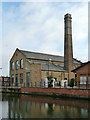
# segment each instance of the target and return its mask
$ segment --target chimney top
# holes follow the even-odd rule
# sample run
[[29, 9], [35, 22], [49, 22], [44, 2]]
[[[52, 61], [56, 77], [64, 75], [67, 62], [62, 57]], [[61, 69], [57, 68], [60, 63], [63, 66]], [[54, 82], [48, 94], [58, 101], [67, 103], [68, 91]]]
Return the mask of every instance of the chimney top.
[[64, 15], [64, 19], [67, 18], [73, 18], [70, 16], [72, 15], [68, 13]]

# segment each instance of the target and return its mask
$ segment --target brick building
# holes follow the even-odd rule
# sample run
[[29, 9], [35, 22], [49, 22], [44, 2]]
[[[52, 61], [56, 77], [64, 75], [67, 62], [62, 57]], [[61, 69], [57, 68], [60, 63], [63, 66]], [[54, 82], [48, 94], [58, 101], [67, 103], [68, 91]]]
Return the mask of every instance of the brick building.
[[48, 76], [52, 76], [57, 81], [63, 80], [65, 77], [70, 83], [71, 78], [75, 78], [75, 76], [73, 72], [71, 72], [71, 70], [81, 65], [81, 62], [73, 58], [73, 54], [72, 39], [72, 29], [71, 25], [72, 19], [70, 14], [66, 14], [64, 18], [65, 25], [64, 42], [64, 57], [62, 56], [53, 55], [41, 53], [27, 51], [21, 50], [17, 48], [10, 61], [10, 69], [11, 85], [17, 86], [21, 86], [32, 87], [38, 86], [38, 87], [42, 85], [42, 81], [43, 77], [44, 79], [48, 77]]
[[[54, 76], [52, 77], [56, 79], [56, 81], [59, 81], [65, 78], [67, 78], [68, 81], [68, 71], [64, 69], [64, 57], [60, 56], [56, 56], [47, 54], [38, 53], [26, 51], [21, 50], [17, 49], [16, 50], [10, 62], [10, 68], [11, 84], [13, 84], [15, 86], [28, 86], [26, 87], [33, 86], [40, 86], [40, 81], [41, 83], [43, 78], [47, 78], [48, 76], [49, 75], [47, 74]], [[80, 61], [78, 61], [75, 59], [73, 59], [74, 67], [76, 67], [80, 65]], [[74, 74], [73, 72], [72, 78], [74, 78]], [[51, 61], [48, 60], [51, 59]]]
[[71, 71], [74, 72], [76, 74], [77, 86], [83, 87], [87, 88], [85, 87], [90, 88], [90, 61], [89, 61], [85, 63], [84, 63], [80, 66], [73, 70]]

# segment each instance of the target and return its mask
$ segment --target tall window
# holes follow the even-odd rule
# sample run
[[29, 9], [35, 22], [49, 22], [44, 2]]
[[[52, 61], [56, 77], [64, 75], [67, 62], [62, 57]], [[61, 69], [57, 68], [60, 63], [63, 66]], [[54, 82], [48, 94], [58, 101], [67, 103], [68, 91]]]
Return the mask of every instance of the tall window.
[[82, 77], [80, 77], [80, 84], [86, 84], [86, 77], [84, 76]]
[[12, 74], [11, 78], [11, 82], [13, 85], [14, 81], [14, 74]]
[[90, 84], [90, 75], [88, 78], [88, 84]]
[[20, 84], [24, 83], [23, 82], [23, 73], [20, 73]]
[[16, 71], [18, 68], [18, 61], [16, 61]]
[[13, 71], [14, 69], [14, 62], [12, 62], [12, 66], [11, 67]]
[[23, 67], [23, 59], [21, 59], [20, 62], [20, 69], [24, 68]]
[[29, 87], [30, 87], [30, 72], [27, 72], [26, 75], [26, 86]]
[[18, 86], [18, 74], [16, 74], [15, 81], [15, 86]]

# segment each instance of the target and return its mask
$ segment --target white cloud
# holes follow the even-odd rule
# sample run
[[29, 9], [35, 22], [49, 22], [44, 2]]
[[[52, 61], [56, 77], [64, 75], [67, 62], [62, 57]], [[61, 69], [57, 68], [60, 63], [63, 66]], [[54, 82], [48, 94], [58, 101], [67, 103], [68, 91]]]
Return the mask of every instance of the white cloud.
[[90, 0], [1, 0], [4, 2], [88, 2]]
[[[21, 49], [25, 49], [28, 50], [41, 52], [54, 54], [63, 55], [64, 43], [64, 14], [66, 14], [68, 12], [72, 14], [73, 22], [73, 35], [74, 53], [74, 57], [84, 60], [83, 57], [86, 57], [87, 51], [87, 7], [87, 3], [40, 3], [23, 3], [11, 4], [9, 2], [7, 6], [7, 4], [3, 4], [3, 69], [3, 74], [7, 75], [9, 70], [9, 61], [13, 53], [17, 47]], [[83, 53], [82, 51], [83, 49]], [[7, 69], [8, 67], [8, 71]]]

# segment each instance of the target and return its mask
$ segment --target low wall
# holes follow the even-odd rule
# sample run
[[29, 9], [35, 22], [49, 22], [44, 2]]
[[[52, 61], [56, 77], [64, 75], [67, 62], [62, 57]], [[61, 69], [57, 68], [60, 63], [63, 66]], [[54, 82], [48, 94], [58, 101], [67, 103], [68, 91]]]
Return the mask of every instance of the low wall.
[[31, 94], [36, 93], [37, 94], [41, 93], [42, 95], [46, 94], [47, 95], [53, 95], [51, 94], [56, 95], [68, 96], [77, 97], [83, 97], [90, 98], [90, 89], [69, 89], [55, 88], [21, 88], [21, 92], [24, 93], [33, 93]]
[[79, 98], [90, 99], [90, 89], [80, 89], [82, 88], [78, 89], [74, 88], [73, 89], [69, 88], [18, 88], [20, 89], [16, 88], [2, 88], [2, 92], [4, 93], [8, 93], [12, 94], [10, 93], [15, 94], [24, 94], [37, 95], [52, 96], [60, 97], [64, 97]]

